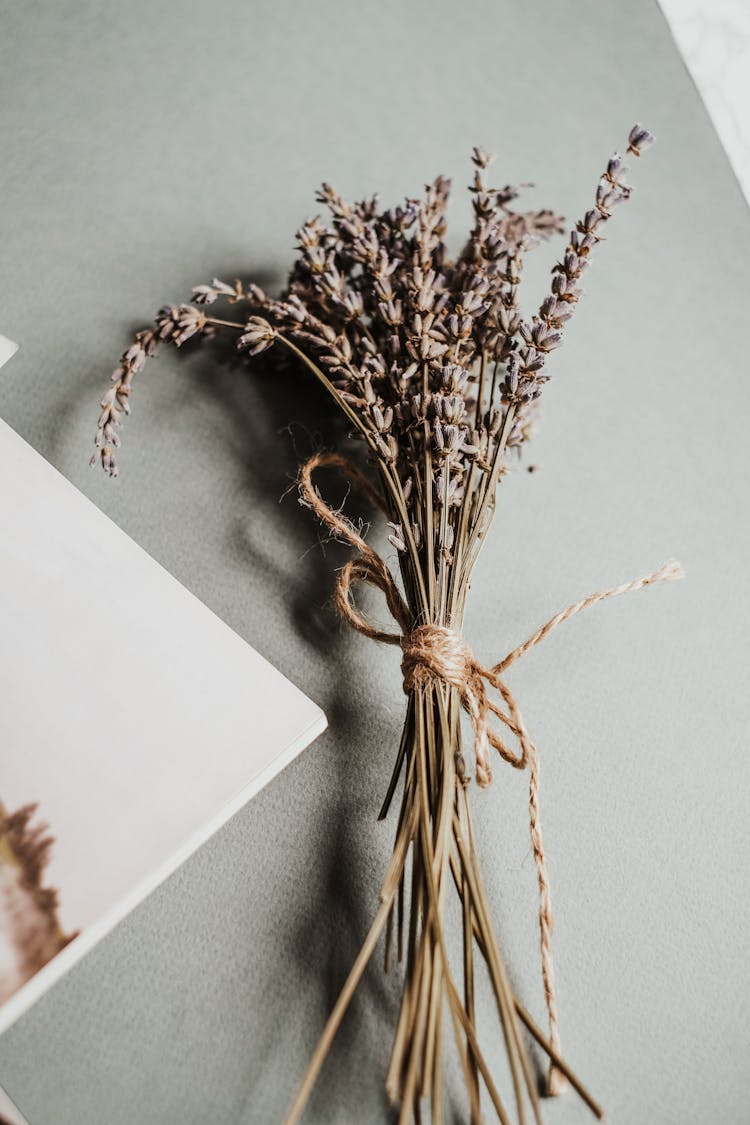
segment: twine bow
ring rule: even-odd
[[[599,602],[658,583],[682,579],[685,573],[679,562],[671,561],[644,577],[589,595],[560,611],[493,667],[480,664],[462,635],[448,627],[430,623],[417,625],[386,563],[367,543],[347,519],[324,502],[312,482],[312,472],[321,467],[337,467],[364,492],[373,504],[383,509],[383,501],[360,471],[347,459],[336,453],[317,453],[300,470],[300,498],[333,533],[360,552],[340,570],[335,592],[335,603],[342,617],[357,631],[375,640],[402,648],[403,690],[408,694],[430,682],[455,687],[474,732],[475,779],[482,788],[492,781],[490,746],[514,769],[529,769],[529,824],[539,892],[539,921],[542,976],[552,1047],[560,1050],[551,938],[554,923],[539,809],[539,758],[537,749],[526,729],[516,699],[502,677],[508,668],[559,625]],[[352,603],[351,590],[357,582],[372,585],[383,593],[390,613],[399,628],[398,634],[374,628]],[[566,1083],[559,1071],[550,1070],[550,1093],[559,1093]],[[504,728],[517,741],[517,751],[511,748],[498,732]],[[496,692],[505,708],[490,697],[490,690]]]

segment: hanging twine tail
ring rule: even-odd
[[[533,742],[526,735],[526,746],[529,769],[529,824],[539,891],[539,920],[542,978],[549,1025],[550,1042],[557,1052],[561,1054],[554,968],[551,945],[554,922],[549,880],[541,827],[539,801],[540,775],[539,755]],[[686,575],[680,562],[669,561],[654,572],[634,580],[590,595],[569,605],[552,617],[524,642],[490,670],[500,685],[499,677],[514,663],[548,636],[553,630],[579,613],[603,601],[660,583],[681,580]],[[567,1089],[567,1081],[559,1070],[552,1064],[548,1071],[547,1091],[550,1096],[557,1096]],[[517,722],[523,731],[523,724],[516,705],[515,712]]]
[[[474,731],[475,779],[482,788],[492,781],[490,747],[514,769],[529,769],[529,826],[538,884],[540,947],[543,989],[548,1016],[549,1044],[561,1056],[552,944],[554,921],[546,857],[541,828],[539,799],[540,768],[538,750],[527,732],[515,696],[501,677],[511,666],[561,624],[602,601],[657,584],[683,579],[685,571],[677,561],[670,561],[656,571],[632,581],[590,595],[562,609],[498,663],[489,667],[478,662],[463,636],[448,627],[432,624],[414,626],[412,616],[387,565],[345,517],[330,508],[321,498],[311,480],[315,469],[328,466],[340,469],[380,508],[383,502],[357,467],[337,453],[317,453],[301,468],[299,480],[301,499],[336,536],[360,552],[340,570],[334,599],[341,615],[353,628],[367,637],[402,648],[403,687],[407,694],[431,681],[455,688]],[[374,628],[352,604],[351,591],[356,582],[372,585],[381,591],[400,632],[392,633]],[[569,1083],[560,1070],[550,1065],[546,1091],[553,1097],[563,1092]],[[518,746],[514,750],[500,734],[504,727]],[[490,699],[489,688],[498,694],[503,706]]]

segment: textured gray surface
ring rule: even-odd
[[[284,492],[297,460],[328,432],[317,396],[234,368],[207,353],[158,360],[138,387],[116,484],[85,469],[97,398],[129,332],[164,301],[185,299],[192,284],[241,272],[279,281],[289,260],[293,234],[323,177],[351,195],[377,189],[394,201],[439,171],[467,183],[469,147],[478,141],[501,154],[499,177],[537,181],[538,199],[574,216],[586,207],[603,160],[637,118],[657,132],[660,144],[636,167],[637,197],[612,225],[546,398],[544,422],[531,455],[543,471],[508,480],[493,537],[476,575],[466,631],[481,658],[498,657],[567,600],[680,556],[690,580],[592,610],[525,659],[512,678],[543,757],[543,811],[559,921],[555,941],[566,1052],[619,1125],[747,1121],[748,962],[747,831],[748,407],[745,332],[750,276],[749,214],[656,7],[645,0],[378,4],[47,3],[1,4],[2,268],[0,327],[22,350],[0,375],[0,413],[174,574],[326,708],[332,729],[122,925],[0,1042],[0,1078],[36,1125],[244,1125],[278,1121],[372,912],[393,829],[374,820],[398,738],[402,705],[395,655],[341,630],[327,604],[339,549],[319,550],[311,521]],[[533,868],[527,842],[524,778],[498,768],[496,784],[474,800],[489,885],[519,994],[540,1017]],[[371,971],[315,1092],[309,1122],[387,1121],[381,1090],[398,990]],[[587,1114],[571,1095],[547,1108],[549,1125],[573,1125]],[[533,299],[556,252],[545,248],[526,280]],[[103,633],[101,654],[117,671],[117,641]],[[467,200],[458,196],[452,219],[467,223]],[[481,1015],[487,1036],[495,1028],[488,1003]]]

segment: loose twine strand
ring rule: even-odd
[[[339,613],[355,630],[372,639],[402,648],[403,689],[407,694],[433,683],[455,687],[473,728],[476,767],[475,780],[483,788],[492,781],[490,746],[514,769],[529,769],[529,824],[538,885],[541,964],[543,988],[548,1015],[551,1044],[560,1055],[560,1044],[554,970],[551,943],[554,921],[546,857],[541,829],[539,801],[540,775],[538,751],[525,726],[517,701],[501,675],[562,623],[599,602],[660,583],[682,579],[685,571],[677,561],[670,561],[652,573],[626,583],[594,593],[562,609],[498,663],[490,667],[480,663],[463,637],[451,628],[434,624],[413,625],[413,616],[384,560],[369,546],[350,522],[322,500],[311,479],[315,470],[325,467],[338,468],[381,509],[383,502],[362,473],[347,458],[335,453],[316,453],[301,467],[299,482],[301,499],[334,534],[360,552],[340,570],[334,598]],[[358,582],[379,588],[400,631],[396,633],[374,628],[353,605],[351,591]],[[549,1094],[561,1093],[566,1084],[563,1075],[552,1066],[549,1076]],[[498,724],[513,736],[519,749],[513,750],[498,732]],[[490,698],[489,690],[497,692],[506,709]]]

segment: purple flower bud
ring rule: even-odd
[[[629,169],[618,153],[614,153],[608,163],[606,175],[612,180],[616,181],[620,175],[626,175]]]
[[[643,151],[654,143],[655,138],[649,131],[639,124],[635,124],[631,130],[628,139],[628,153],[639,157]]]
[[[480,146],[475,146],[472,151],[472,161],[478,168],[485,169],[494,161],[495,157],[487,152]]]

